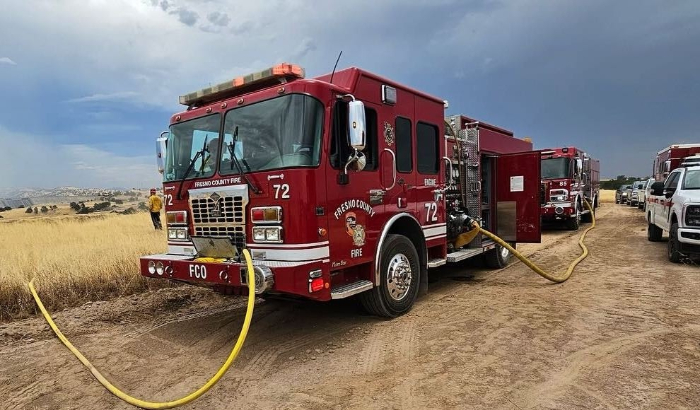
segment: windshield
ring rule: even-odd
[[[683,189],[689,190],[696,189],[700,189],[700,170],[687,170],[684,180]]]
[[[570,158],[550,158],[548,159],[543,159],[541,162],[541,173],[542,179],[569,178]]]
[[[644,182],[642,181],[637,181],[639,182],[635,182],[634,187],[636,189],[644,189]]]
[[[220,114],[215,114],[172,125],[170,131],[167,142],[167,150],[164,174],[164,182],[183,179],[192,160],[197,157],[186,179],[212,176],[214,174],[219,140]]]
[[[226,114],[224,128],[224,141],[219,172],[223,174],[230,174],[239,172],[232,159],[233,152],[245,172],[304,166],[317,166],[320,161],[320,145],[323,122],[323,105],[317,100],[309,96],[298,94],[292,94],[231,110]]]

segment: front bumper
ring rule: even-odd
[[[229,261],[213,262],[205,260],[200,260],[191,256],[167,254],[157,254],[140,257],[140,270],[142,276],[153,278],[161,278],[190,283],[196,285],[220,288],[229,288],[238,293],[245,294],[247,290],[245,263]],[[274,278],[274,282],[266,291],[270,293],[289,294],[322,301],[330,300],[330,273],[327,264],[320,261],[301,264],[285,264],[284,262],[262,261],[253,259],[253,267],[260,267],[270,271]],[[320,270],[327,286],[320,291],[310,292],[309,285],[309,272]],[[151,261],[163,263],[163,268],[161,273],[149,271],[149,265]]]
[[[564,202],[560,203],[554,202],[549,202],[541,207],[541,215],[544,220],[565,220],[571,218],[575,215],[575,209],[572,202]]]
[[[700,229],[696,228],[678,228],[677,234],[680,247],[679,248],[679,252],[687,254],[700,254]]]

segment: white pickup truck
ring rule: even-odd
[[[700,258],[700,166],[689,166],[675,169],[669,175],[664,182],[654,182],[651,187],[651,196],[647,202],[648,241],[661,241],[663,231],[669,231],[668,250],[668,257],[671,262],[680,262],[683,257]]]

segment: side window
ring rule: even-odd
[[[417,169],[420,174],[437,174],[439,170],[439,162],[438,129],[435,125],[419,122],[418,122],[416,130],[417,138]]]
[[[333,109],[333,114],[330,153],[330,161],[332,168],[339,169],[344,166],[352,151],[348,143],[347,128],[347,114],[348,106],[346,102],[337,101]],[[365,148],[363,152],[367,160],[365,170],[373,171],[377,168],[378,149],[377,140],[377,114],[375,110],[371,108],[365,107],[366,125],[367,131]]]
[[[677,188],[679,176],[681,174],[678,172],[674,172],[668,177],[666,182],[664,188],[665,189],[675,190]]]
[[[397,171],[405,173],[412,171],[412,141],[411,122],[409,119],[402,117],[397,117],[395,124],[396,141]]]

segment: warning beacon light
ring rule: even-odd
[[[211,87],[210,87],[178,97],[180,104],[188,106],[200,106],[206,103],[230,97],[257,86],[265,86],[282,83],[296,79],[303,79],[305,76],[305,70],[301,67],[297,65],[286,63],[282,63],[261,71],[238,77]]]

